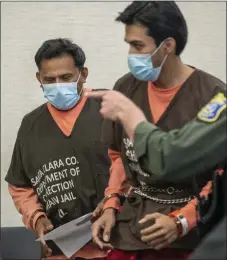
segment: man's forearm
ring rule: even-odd
[[[186,220],[187,223],[184,222],[184,225],[187,226],[187,232],[185,235],[196,226],[199,217],[198,215],[196,207],[197,207],[198,202],[197,198],[194,199],[188,202],[189,203],[182,208],[178,210],[176,210],[170,213],[169,216],[172,216],[177,217],[178,215],[182,215]],[[210,180],[203,188],[201,192],[200,191],[200,196],[205,197],[207,198],[210,192],[212,192],[212,185]]]
[[[32,188],[24,188],[18,187],[11,185],[8,186],[9,192],[13,200],[15,206],[20,214],[22,214],[22,219],[25,226],[30,229],[35,229],[35,225],[38,218],[42,216],[46,216],[41,205],[38,200],[38,196],[37,196]]]
[[[115,194],[119,194],[121,193],[122,185],[126,177],[122,161],[120,155],[120,153],[112,150],[109,150],[109,156],[111,160],[112,164],[110,170],[110,175],[109,182],[108,186],[105,191],[105,196],[107,197],[112,194],[117,193]],[[104,208],[104,210],[108,208],[113,208],[117,210],[119,210],[120,206],[120,202],[117,196],[109,198],[104,204],[103,210]]]

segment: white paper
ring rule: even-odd
[[[79,218],[69,222],[44,235],[44,240],[53,240],[56,244],[61,250],[64,254],[65,256],[69,258],[85,245],[86,243],[90,241],[92,236],[91,231],[91,226],[92,224],[90,220],[92,213],[89,213]],[[87,219],[85,222],[78,226],[78,222],[79,223],[84,220]],[[40,242],[40,239],[35,240]]]
[[[65,238],[59,238],[54,240],[54,241],[58,247],[59,247],[66,257],[70,258],[73,255],[87,243],[90,241],[92,236],[91,231],[91,223],[86,222],[86,224],[81,225],[78,229]]]

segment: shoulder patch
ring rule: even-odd
[[[211,122],[215,122],[219,117],[223,110],[226,109],[227,105],[227,101],[226,98],[223,93],[219,93],[204,107],[203,107],[197,115],[197,118],[202,121],[210,123]]]

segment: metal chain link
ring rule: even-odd
[[[143,197],[145,197],[151,200],[161,204],[182,204],[186,202],[188,202],[194,198],[194,196],[190,196],[185,198],[177,199],[169,199],[171,200],[165,199],[161,199],[154,197],[152,197],[142,192],[141,190],[137,189],[134,188],[132,191],[137,194]]]
[[[189,189],[176,189],[173,187],[169,187],[165,189],[160,189],[152,187],[147,186],[143,187],[143,186],[138,189],[141,190],[143,192],[153,192],[166,193],[171,194],[183,192],[189,192],[193,190]]]

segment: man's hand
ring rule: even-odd
[[[101,217],[93,223],[92,228],[92,238],[94,243],[101,249],[110,249],[114,248],[112,246],[109,242],[112,228],[114,227],[116,220],[116,210],[112,208],[107,208],[109,209],[106,209]]]
[[[103,91],[87,92],[86,95],[87,96],[91,98],[100,98],[102,99],[102,103],[100,112],[103,117],[110,120],[115,121],[120,120],[120,121],[129,117],[132,118],[130,117],[140,116],[144,121],[145,117],[143,113],[139,107],[131,100],[121,93],[118,91],[112,90],[110,91]]]
[[[100,112],[103,117],[110,120],[115,121],[119,120],[122,124],[131,140],[133,139],[134,130],[138,124],[144,121],[146,121],[146,118],[144,114],[140,108],[128,98],[124,95],[121,93],[117,91],[97,91],[93,92],[89,92],[85,95],[91,98],[101,98],[102,102]]]
[[[103,117],[110,120],[115,121],[119,120],[123,113],[124,114],[128,114],[132,112],[130,110],[132,106],[135,107],[137,106],[129,99],[121,93],[117,91],[97,91],[93,92],[89,92],[85,95],[91,98],[100,98],[102,99],[102,103],[100,112]]]
[[[53,229],[53,226],[49,219],[43,216],[41,216],[37,221],[36,223],[35,230],[37,234],[37,235],[40,239],[42,246],[43,246],[44,254],[47,257],[52,255],[52,252],[50,248],[49,249],[44,239],[43,238],[44,235],[49,232]]]
[[[159,250],[166,247],[177,239],[178,235],[177,226],[174,220],[168,216],[159,213],[155,213],[153,214],[149,214],[139,221],[139,224],[144,224],[150,221],[154,221],[154,224],[149,227],[146,228],[141,230],[141,236],[142,234],[141,240],[146,243],[150,245],[152,249]]]
[[[93,212],[93,218],[96,219],[99,217],[100,217],[100,216],[102,212],[104,204],[102,199],[101,203],[100,201],[96,208]]]

